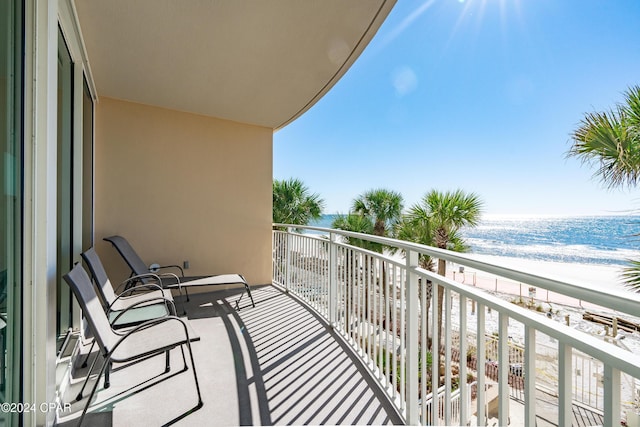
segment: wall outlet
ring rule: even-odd
[[[190,264],[188,260],[184,260],[186,261],[183,261],[183,268],[185,269],[189,269],[190,265]]]

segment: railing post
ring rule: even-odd
[[[459,364],[460,368],[459,373],[459,379],[461,400],[460,419],[460,425],[467,425],[468,423],[471,406],[471,388],[467,381],[467,352],[468,348],[467,335],[467,298],[463,295],[459,295],[459,314],[460,318],[459,343]]]
[[[285,269],[286,267],[284,284],[285,286],[285,290],[288,294],[290,285],[292,270],[291,264],[291,260],[292,242],[293,240],[291,235],[292,229],[291,227],[287,227],[286,242],[286,256]]]
[[[486,390],[486,355],[485,314],[485,306],[479,302],[477,308],[477,341],[476,346],[477,350],[476,355],[477,365],[476,369],[477,375],[477,416],[477,424],[481,426],[487,425],[487,413]]]
[[[620,406],[621,408],[621,395],[620,391],[621,381],[621,376],[620,371],[605,363],[604,368],[604,425],[611,426],[617,426],[621,425]]]
[[[524,389],[525,408],[524,415],[525,427],[536,427],[536,407],[535,409],[536,398],[536,333],[535,329],[527,325],[525,327],[525,353],[524,368],[523,372],[524,376]]]
[[[570,426],[572,418],[572,391],[571,384],[573,367],[572,366],[572,348],[566,343],[560,342],[558,350],[559,355],[558,358],[558,382],[559,380],[558,395],[559,415],[558,422],[560,426]]]
[[[437,391],[439,387],[439,374],[440,358],[439,339],[440,331],[438,327],[440,314],[438,308],[439,283],[434,282],[432,285],[431,307],[432,311],[431,317],[432,321],[431,327],[432,339],[431,351],[432,357],[432,367],[430,372],[432,383],[432,402],[436,401],[437,397]],[[427,420],[427,423],[432,423],[429,425],[439,425],[439,411],[437,407],[431,411],[431,420]],[[425,347],[427,346],[425,342]]]
[[[445,312],[443,321],[444,323],[444,337],[445,353],[444,358],[445,370],[444,415],[445,425],[451,425],[451,407],[452,403],[451,396],[452,389],[451,366],[452,357],[451,356],[451,336],[452,332],[451,323],[451,313],[452,309],[451,296],[451,288],[445,288],[444,307]]]
[[[508,380],[510,365],[508,339],[508,329],[509,317],[504,313],[500,313],[499,317],[498,364],[499,373],[498,378],[499,383],[498,388],[499,389],[498,396],[499,400],[498,423],[500,425],[507,425],[509,417],[509,404],[510,396]]]
[[[329,246],[329,296],[328,306],[329,312],[329,320],[332,327],[334,327],[337,323],[337,312],[338,308],[337,299],[337,250],[335,242],[336,241],[336,237],[335,233],[330,233]]]
[[[418,279],[415,270],[418,266],[418,253],[413,251],[407,250],[406,257],[407,281],[405,290],[406,306],[406,405],[406,423],[409,425],[419,425],[419,389],[418,380],[419,376],[418,357],[419,350],[418,339],[419,328],[418,301]],[[437,385],[433,388],[437,389]]]

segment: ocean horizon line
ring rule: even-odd
[[[515,219],[524,218],[522,219],[545,218],[596,218],[619,217],[640,217],[640,209],[635,211],[625,212],[614,211],[606,213],[544,213],[540,214],[532,213],[485,213],[481,215],[481,219],[499,219],[504,218]],[[333,213],[323,213],[322,217],[331,216],[349,215],[349,212],[344,213],[338,212]]]
[[[628,265],[629,259],[640,259],[640,215],[532,215],[495,214],[483,216],[476,227],[462,227],[461,235],[469,246],[470,253],[513,257],[525,259],[608,265]],[[336,214],[324,214],[320,219],[310,222],[310,226],[329,229],[337,216]]]

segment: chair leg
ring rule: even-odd
[[[107,365],[111,365],[107,355],[107,360],[102,365],[95,383],[90,394],[87,399],[87,402],[84,408],[79,421],[78,426],[82,426],[82,423],[90,405],[91,404],[91,400],[95,393],[100,382],[100,378],[104,372]]]
[[[186,315],[186,309],[184,301],[182,299],[182,294],[181,287],[178,287],[179,294],[183,310],[183,315]],[[185,293],[187,292],[185,287]],[[188,299],[188,294],[187,296],[187,301]]]
[[[203,407],[203,403],[197,375],[196,368],[190,343],[187,339],[186,345],[190,355],[190,359],[192,367],[193,374],[196,388],[198,397],[198,401],[197,408]]]
[[[167,350],[165,353],[166,356],[165,361],[165,373],[168,373],[170,370],[170,350]]]
[[[106,389],[110,387],[110,372],[112,368],[112,363],[113,362],[109,361],[106,363],[107,367],[105,373],[105,379],[104,388]]]
[[[84,390],[87,384],[92,372],[95,365],[98,359],[101,355],[99,353],[94,359],[88,371],[84,382],[80,391],[76,397],[76,401],[80,401],[82,399]]]
[[[252,303],[252,307],[255,308],[255,303],[251,293],[251,290],[248,284],[246,284],[245,287],[249,297],[250,298]]]
[[[253,299],[249,285],[245,283],[245,291],[248,295],[251,301],[253,309],[254,307],[255,309],[255,303]],[[242,299],[244,295],[244,292],[243,292],[240,298],[235,302],[236,308],[236,310],[240,311],[240,307],[239,304]]]
[[[96,343],[95,339],[94,339],[91,346],[83,363],[82,362],[81,368],[86,368],[87,366],[88,361],[92,351]]]

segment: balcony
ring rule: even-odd
[[[278,287],[268,285],[252,289],[256,307],[252,308],[246,295],[240,302],[240,310],[236,310],[236,302],[242,295],[240,290],[210,292],[191,295],[185,306],[190,324],[200,339],[192,345],[204,406],[192,412],[197,400],[191,372],[182,372],[182,356],[177,348],[171,353],[172,371],[164,375],[164,357],[155,357],[123,370],[114,365],[110,388],[100,388],[82,425],[101,426],[129,425],[135,421],[145,425],[163,425],[175,422],[184,425],[231,425],[370,424],[377,425],[402,423],[401,418],[387,396],[344,342],[313,311]],[[75,426],[86,401],[86,397],[80,402],[61,409],[59,425]],[[86,375],[86,370],[78,370],[63,402],[73,402]],[[89,342],[83,346],[83,354],[91,348]],[[85,358],[79,357],[78,365]]]
[[[109,389],[99,389],[87,419],[88,425],[124,425],[137,418],[154,425],[176,422],[188,425],[379,424],[444,425],[621,425],[631,407],[640,374],[640,357],[616,345],[615,341],[589,335],[548,316],[499,298],[487,292],[419,268],[417,255],[424,254],[628,315],[640,318],[640,298],[634,294],[606,293],[477,261],[465,255],[400,241],[340,231],[301,227],[317,234],[302,234],[282,227],[273,232],[273,284],[254,288],[255,308],[249,306],[246,297],[240,301],[241,310],[234,310],[242,291],[234,290],[196,294],[186,304],[189,322],[201,340],[192,344],[205,406],[192,412],[196,399],[191,375],[179,373],[182,361],[179,352],[172,356],[174,371],[162,375],[164,360],[149,359],[130,369],[115,369]],[[348,239],[364,239],[397,249],[395,255],[372,252],[347,244]],[[72,404],[70,412],[61,412],[60,424],[74,425],[84,402]],[[443,328],[438,329],[438,285],[444,289]],[[66,394],[68,402],[76,395],[80,380],[75,380]]]

